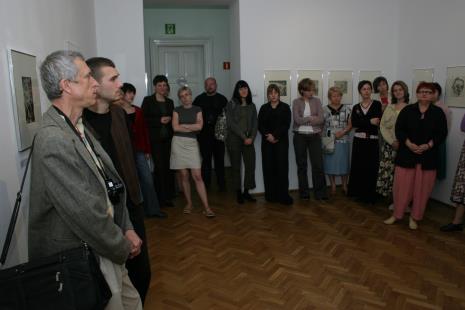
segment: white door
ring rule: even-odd
[[[185,85],[189,86],[192,90],[193,94],[193,98],[203,92],[203,84],[205,76],[204,70],[205,66],[204,61],[204,50],[203,46],[160,46],[156,55],[151,55],[156,59],[152,59],[152,64],[156,65],[152,70],[153,76],[160,74],[167,76],[170,86],[170,97],[175,102],[175,106],[179,105],[179,101],[177,97],[177,92],[179,88]]]

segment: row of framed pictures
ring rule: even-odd
[[[353,91],[354,87],[353,83],[354,77],[354,72],[347,70],[332,71],[314,70],[297,70],[296,74],[295,93],[294,97],[298,97],[297,86],[300,81],[305,78],[311,78],[315,83],[315,96],[320,98],[322,101],[326,101],[326,93],[324,92],[323,81],[326,74],[328,82],[328,87],[337,86],[343,91],[342,104],[352,104],[359,101],[360,97],[354,101]],[[454,67],[447,67],[447,78],[445,86],[445,102],[448,106],[465,108],[465,66],[458,66]],[[290,103],[292,99],[291,95],[293,91],[291,86],[292,74],[290,70],[266,70],[264,75],[265,85],[265,93],[269,84],[276,84],[280,89],[282,101]],[[416,101],[415,92],[416,87],[421,81],[434,82],[434,69],[414,69],[413,74],[412,87],[410,92],[411,96],[411,102]],[[360,70],[358,77],[358,81],[365,80],[373,81],[376,77],[384,75],[381,70]]]

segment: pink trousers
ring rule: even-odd
[[[420,164],[417,164],[415,168],[405,168],[397,166],[395,167],[395,171],[393,188],[394,210],[394,217],[397,219],[402,219],[405,211],[410,202],[413,201],[411,212],[411,217],[415,220],[422,220],[426,206],[434,186],[436,177],[436,170],[422,170]]]

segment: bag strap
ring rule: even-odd
[[[0,260],[1,265],[3,266],[5,262],[11,242],[16,223],[17,219],[22,198],[22,193],[29,166],[33,151],[35,139],[35,136],[34,136],[31,147],[28,157],[24,173],[21,182],[20,189],[17,194],[15,203],[12,215],[10,221],[8,229],[3,248],[1,255]]]

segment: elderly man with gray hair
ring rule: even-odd
[[[130,281],[124,264],[128,257],[140,251],[135,242],[137,238],[125,207],[126,195],[124,186],[110,158],[92,134],[83,126],[81,118],[83,109],[95,104],[98,84],[80,53],[69,51],[58,51],[47,56],[39,69],[43,88],[52,105],[44,114],[41,127],[36,136],[32,158],[31,177],[31,204],[29,214],[29,255],[31,260],[76,247],[83,242],[87,243],[97,255],[101,269],[111,289],[112,297],[105,309],[142,309],[140,297]]]

